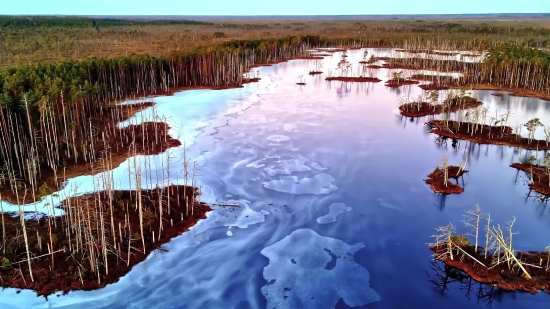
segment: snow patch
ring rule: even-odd
[[[256,211],[252,210],[248,204],[251,202],[244,200],[229,200],[222,203],[227,204],[237,204],[240,206],[210,206],[216,211],[212,211],[208,221],[218,226],[237,227],[242,229],[254,224],[265,222],[265,216],[271,214],[266,210]]]
[[[345,212],[351,211],[352,209],[351,207],[347,207],[344,203],[334,203],[329,206],[329,213],[321,217],[317,218],[317,223],[320,224],[326,224],[336,222],[339,215]]]
[[[283,176],[279,179],[263,182],[263,186],[267,189],[285,193],[298,194],[328,194],[338,189],[339,188],[331,183],[336,180],[331,175],[324,173],[313,176],[312,178],[304,178],[300,179],[295,176]]]
[[[328,169],[326,167],[322,167],[319,163],[315,162],[312,162],[311,165],[311,167],[317,170],[324,170]]]
[[[350,245],[337,239],[321,236],[310,229],[299,229],[276,243],[263,249],[260,253],[269,259],[269,264],[263,269],[263,277],[268,283],[261,288],[262,293],[266,299],[268,309],[281,308],[334,308],[341,297],[347,305],[353,307],[364,305],[381,300],[380,295],[369,286],[370,275],[367,269],[354,262],[353,254],[365,246],[361,243]]]
[[[283,135],[270,135],[272,136],[268,136],[267,139],[274,142],[282,142],[290,140],[290,137]]]
[[[295,172],[300,172],[309,171],[312,169],[304,165],[304,164],[310,160],[302,156],[296,156],[298,157],[286,160],[281,160],[278,165],[270,167],[266,167],[264,170],[268,175],[272,177],[278,174],[289,175]]]

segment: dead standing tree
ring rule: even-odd
[[[449,259],[455,261],[455,250],[456,252],[456,257],[460,257],[460,262],[466,256],[483,266],[487,267],[486,265],[465,251],[462,247],[463,245],[468,243],[467,239],[461,236],[454,235],[455,227],[451,224],[437,228],[435,229],[440,233],[432,236],[437,242],[429,244],[431,248],[432,247],[439,248],[434,253],[433,257],[438,260],[442,260]]]
[[[546,266],[543,266],[544,259],[542,257],[538,265],[530,264],[521,260],[513,248],[513,235],[518,233],[513,231],[513,226],[515,222],[515,218],[507,223],[504,228],[499,225],[491,226],[490,214],[484,216],[481,211],[480,207],[476,205],[476,209],[472,210],[466,211],[464,223],[473,229],[473,234],[467,234],[475,237],[475,243],[473,246],[466,237],[454,235],[455,229],[452,224],[437,228],[438,234],[432,236],[436,242],[429,245],[434,251],[434,258],[441,261],[449,260],[454,261],[459,256],[461,263],[466,256],[476,264],[480,264],[489,269],[506,264],[511,273],[515,267],[522,272],[522,277],[528,280],[532,278],[526,266],[549,270],[550,268],[550,251],[547,257]],[[483,254],[478,253],[480,223],[486,219],[488,224],[485,228],[485,234],[486,246]],[[488,259],[489,254],[491,264],[486,265],[479,260]],[[473,252],[471,255],[466,247],[471,247]]]
[[[476,209],[474,210],[469,210],[463,215],[466,219],[463,221],[466,226],[473,228],[474,232],[474,234],[465,234],[467,235],[474,236],[475,238],[475,252],[478,252],[478,248],[479,228],[480,221],[482,218],[482,214],[479,205],[476,205]]]

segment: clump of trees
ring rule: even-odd
[[[444,112],[441,120],[432,120],[427,123],[430,127],[432,132],[442,136],[467,140],[478,143],[506,145],[511,146],[534,150],[543,150],[550,149],[550,130],[537,119],[533,119],[523,124],[517,124],[514,129],[508,125],[509,117],[512,113],[509,111],[502,115],[498,115],[496,110],[494,117],[488,115],[488,110],[483,107],[478,107],[464,112],[459,110],[454,120],[451,120],[451,115]],[[536,140],[533,138],[538,127],[543,127],[548,134],[546,140]],[[522,125],[526,128],[528,132],[527,137],[522,137],[521,132]]]
[[[441,166],[438,165],[428,176],[428,179],[425,180],[425,183],[429,185],[435,193],[447,194],[451,194],[453,193],[457,194],[462,192],[465,190],[458,185],[458,180],[459,177],[468,172],[468,171],[464,169],[467,163],[468,159],[467,158],[457,166],[449,165],[448,160],[448,156],[444,156],[443,161]],[[449,181],[450,178],[455,179],[457,183],[455,184]]]
[[[544,289],[544,285],[550,280],[550,247],[546,247],[546,252],[518,252],[513,249],[513,235],[517,234],[513,229],[515,218],[504,225],[494,224],[489,214],[482,213],[480,207],[476,206],[474,210],[466,211],[463,222],[470,230],[467,234],[457,235],[456,229],[452,223],[446,226],[436,228],[438,233],[432,236],[436,240],[429,246],[434,252],[434,258],[447,264],[465,271],[475,279],[482,282],[495,284],[500,287],[532,291],[538,289]],[[516,286],[507,286],[507,279],[513,284],[517,274],[527,280],[536,276],[540,279],[532,285],[521,283]],[[471,240],[466,236],[472,236]]]
[[[528,196],[530,196],[532,190],[542,195],[541,196],[541,201],[547,202],[550,195],[550,153],[548,153],[541,158],[538,157],[538,154],[532,155],[523,162],[516,162],[511,164],[510,166],[519,170],[526,172],[529,176],[529,191]]]
[[[130,147],[129,154],[132,159],[128,161],[128,181],[136,186],[134,191],[115,190],[112,175],[112,162],[108,149],[104,159],[99,162],[107,172],[94,183],[94,191],[88,194],[65,199],[59,207],[66,213],[58,218],[54,215],[52,202],[46,215],[35,213],[34,220],[26,221],[22,203],[18,202],[19,212],[16,218],[0,209],[2,232],[0,247],[0,284],[4,287],[30,288],[45,296],[59,290],[97,288],[116,281],[134,265],[144,259],[150,252],[196,223],[210,208],[200,202],[200,189],[196,188],[197,167],[187,156],[184,144],[183,151],[182,182],[179,178],[173,186],[151,188],[156,181],[160,184],[175,182],[171,177],[173,150],[164,155],[160,167],[152,168],[152,159],[145,155],[144,170],[138,159],[135,145]],[[24,189],[16,189],[17,194],[27,194]]]
[[[445,99],[439,104],[439,94],[435,91],[432,90],[425,92],[424,96],[419,96],[413,100],[406,99],[400,101],[399,108],[402,114],[409,117],[417,117],[429,115],[442,114],[442,121],[449,121],[451,112],[461,111],[478,107],[483,104],[464,90],[456,91],[450,91]]]

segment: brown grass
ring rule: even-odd
[[[452,183],[450,179],[457,179],[465,173],[469,172],[465,170],[460,170],[460,167],[456,166],[447,166],[448,178],[446,184],[444,177],[444,170],[440,168],[436,168],[433,172],[428,175],[428,179],[425,180],[425,183],[429,185],[435,193],[446,194],[457,194],[461,193],[465,190],[457,184]]]

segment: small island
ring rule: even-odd
[[[324,80],[329,81],[335,81],[354,82],[371,82],[375,83],[377,82],[381,82],[381,80],[377,78],[373,77],[361,77],[363,76],[355,77],[346,77],[340,76],[338,77],[328,77]]]
[[[309,75],[318,75],[323,73],[322,70],[322,62],[318,61],[317,60],[315,68],[309,71]]]
[[[392,78],[387,81],[386,80],[385,86],[394,88],[402,86],[407,85],[419,84],[419,81],[408,79],[410,78],[404,78],[402,77],[403,71],[400,71],[396,72],[392,72]]]
[[[260,75],[260,71],[258,70],[251,70],[245,74],[242,80],[242,84],[257,82],[260,80],[261,80]]]
[[[464,223],[471,230],[468,234],[475,238],[471,241],[462,234],[457,236],[455,227],[451,224],[436,229],[439,234],[432,236],[436,241],[428,246],[434,252],[433,257],[449,266],[464,272],[474,280],[481,283],[491,284],[503,290],[510,291],[522,291],[532,293],[543,291],[550,293],[550,246],[543,252],[530,251],[526,252],[518,252],[512,248],[513,228],[515,218],[502,226],[493,224],[489,214],[483,214],[479,206],[474,210],[466,211]]]
[[[514,168],[525,172],[529,174],[530,181],[529,186],[530,189],[547,197],[550,196],[550,153],[547,153],[543,160],[544,164],[534,164],[537,160],[536,156],[531,156],[525,163],[516,162],[509,165]]]
[[[196,188],[183,185],[167,187],[148,190],[125,191],[109,190],[96,192],[64,200],[59,207],[66,213],[58,217],[36,215],[37,220],[25,220],[23,211],[14,217],[2,212],[3,244],[5,245],[0,253],[0,286],[35,290],[39,296],[47,296],[58,291],[68,292],[72,290],[90,290],[100,288],[117,281],[137,264],[145,259],[155,249],[167,251],[160,246],[186,231],[199,220],[206,218],[205,214],[211,208],[198,200],[199,193]]]
[[[296,83],[296,85],[300,85],[301,86],[306,85],[305,80],[303,76],[304,75],[300,75],[298,76],[299,80]]]
[[[428,91],[426,97],[429,102],[425,102],[423,98],[421,97],[412,102],[405,101],[400,104],[399,109],[401,114],[408,117],[419,117],[444,113],[455,112],[461,110],[475,108],[480,106],[483,104],[475,98],[465,94],[465,92],[461,92],[457,94],[454,92],[449,92],[446,99],[441,103],[436,103],[439,97],[436,91]]]
[[[339,76],[332,76],[332,72],[329,70],[328,76],[324,79],[327,81],[334,81],[355,82],[380,82],[381,80],[375,77],[353,76],[349,73],[353,72],[353,68],[352,64],[348,61],[342,58],[338,64],[337,68],[339,71]]]
[[[457,194],[461,193],[465,190],[460,186],[451,182],[450,179],[457,179],[469,171],[464,170],[467,160],[458,166],[452,166],[448,165],[448,157],[444,157],[442,167],[437,166],[432,173],[430,173],[425,181],[426,184],[430,185],[431,189],[436,193],[443,194]]]
[[[466,122],[446,120],[432,120],[426,123],[430,126],[430,132],[450,138],[465,140],[481,144],[489,144],[502,145],[532,150],[550,150],[550,127],[544,126],[537,117],[532,119],[523,125],[528,131],[528,137],[523,137],[517,133],[513,133],[513,129],[506,125],[509,113],[506,114],[504,118],[497,120],[493,119],[492,124],[488,125],[483,123],[482,117],[479,117],[480,110],[476,109],[468,115],[473,121]],[[537,128],[541,126],[545,128],[546,140],[538,140],[533,137]],[[517,126],[515,131],[520,132],[520,126]],[[497,126],[500,122],[504,125]]]

